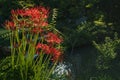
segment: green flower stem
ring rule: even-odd
[[[47,79],[50,78],[50,77],[56,66],[58,61],[55,61],[53,64],[53,65],[50,70],[46,77]]]
[[[12,33],[10,37],[10,42],[11,48],[11,52],[12,62],[11,60],[12,64],[12,68],[14,69],[14,63],[15,51],[13,44],[14,36],[13,37],[14,33],[12,30]]]

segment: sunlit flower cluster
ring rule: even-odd
[[[36,44],[35,48],[36,50],[36,54],[40,54],[41,51],[46,54],[48,54],[52,55],[52,60],[55,60],[59,58],[61,54],[62,53],[60,48],[58,47],[61,43],[63,41],[59,34],[53,30],[49,29],[49,27],[46,27],[49,25],[47,21],[49,14],[49,9],[44,7],[38,6],[40,7],[29,8],[23,9],[11,10],[11,16],[12,14],[10,21],[6,21],[5,24],[6,28],[12,31],[24,29],[24,30],[28,29],[29,30],[29,34],[25,34],[28,35],[36,35],[38,34],[40,39]],[[30,44],[32,44],[31,42]]]
[[[38,7],[23,9],[11,10],[11,16],[12,14],[11,19],[11,21],[6,21],[6,23],[5,24],[7,29],[10,29],[15,30],[16,28],[27,27],[44,27],[48,25],[48,23],[46,19],[48,18],[49,10],[49,9],[44,8],[46,7],[40,7],[42,6]]]

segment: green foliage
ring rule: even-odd
[[[117,54],[118,45],[120,44],[120,39],[115,38],[114,40],[110,39],[110,37],[106,37],[105,39],[105,43],[99,44],[98,44],[95,42],[93,42],[96,48],[99,52],[97,61],[96,62],[97,68],[100,69],[107,69],[111,68],[112,64],[110,63],[116,58]]]
[[[107,37],[105,41],[107,43],[103,44],[98,44],[94,42],[95,47],[99,50],[100,54],[98,57],[97,62],[98,63],[96,63],[98,68],[103,69],[108,69],[110,65],[109,64],[111,59],[115,58],[116,53],[115,52],[115,47],[113,41],[109,38]]]
[[[100,51],[101,55],[105,57],[105,58],[109,58],[114,59],[116,56],[116,51],[115,53],[116,45],[119,43],[118,40],[116,41],[111,40],[108,36],[107,38],[106,36],[105,43],[101,44],[98,44],[94,42],[95,45],[98,50]]]
[[[0,45],[2,46],[6,46],[10,45],[9,42],[9,37],[11,34],[12,33],[7,30],[0,28]]]
[[[12,67],[11,61],[11,57],[6,57],[6,58],[0,61],[1,62],[0,67],[0,79],[5,80],[12,80],[14,77],[19,78],[21,79],[19,75],[21,74],[19,73],[18,72],[18,68],[15,69],[13,70],[11,67]],[[15,72],[15,74],[14,74],[14,70],[16,71]],[[11,74],[12,72],[13,74]],[[14,75],[16,74],[18,75]],[[17,67],[17,66],[16,65],[16,67]]]
[[[24,76],[24,80],[26,80],[26,76],[27,78],[27,80],[33,80],[33,77],[34,79],[34,80],[38,80],[36,79],[37,77],[35,71],[34,72],[34,67],[30,66],[30,65],[26,67],[28,67],[27,70],[28,71],[26,75],[26,69],[23,69],[27,66],[22,66],[22,67],[21,69],[21,64],[16,64],[15,65],[13,70],[11,62],[12,58],[13,57],[6,57],[6,58],[0,61],[1,62],[0,67],[0,79],[3,80],[14,80],[12,79],[17,80],[19,79],[22,80]],[[45,66],[46,66],[46,67],[49,65],[45,65],[44,66],[44,67],[41,68],[40,67],[40,65],[38,65],[38,67],[37,67],[36,65],[37,70],[38,68],[39,67],[40,69],[45,69],[43,70],[45,71],[39,70],[37,71],[41,71],[37,73],[41,73],[42,73],[41,80],[42,78],[44,73],[42,72],[46,72],[46,70]],[[15,57],[15,62],[17,63],[17,59],[16,61],[17,57]],[[34,78],[35,75],[36,77],[36,78]],[[46,73],[49,75],[48,73],[50,72]],[[22,73],[21,71],[22,69]],[[41,74],[37,74],[39,75]]]
[[[119,53],[120,49],[119,48],[120,44],[120,40],[117,35],[116,33],[114,39],[110,38],[111,37],[106,37],[105,41],[103,42],[99,42],[99,44],[95,42],[94,43],[95,48],[93,49],[92,50],[89,46],[89,50],[90,49],[89,51],[86,47],[85,49],[86,53],[84,52],[85,53],[81,52],[82,53],[84,53],[80,56],[82,56],[82,63],[84,64],[81,64],[81,70],[82,70],[79,76],[80,76],[78,80],[119,80],[120,78],[118,74],[120,74],[120,68],[119,70],[120,64],[120,58]],[[95,49],[96,47],[96,50],[93,50]],[[82,51],[82,49],[79,50]]]
[[[23,1],[25,0],[18,0],[20,1],[15,1],[17,4],[23,8],[33,7],[35,4],[34,5],[33,1],[29,0]]]
[[[50,24],[55,27],[56,25],[56,21],[58,12],[57,8],[54,8],[52,12],[53,12],[51,16],[52,16],[51,21],[51,23]]]
[[[97,26],[89,22],[85,22],[80,24],[76,27],[72,28],[63,27],[62,30],[63,28],[63,32],[65,35],[65,44],[70,48],[74,47],[72,48],[78,48],[85,45],[92,45],[92,41],[97,41],[98,43],[98,41],[102,42],[102,40],[104,40],[105,35],[111,34],[111,32],[110,34],[105,26]]]

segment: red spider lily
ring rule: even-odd
[[[49,11],[48,7],[47,9],[44,7],[40,6],[38,7],[37,7],[40,12],[41,10],[42,14],[48,15]]]
[[[20,15],[18,16],[28,16],[32,18],[33,19],[38,18],[42,18],[40,17],[45,18],[49,17],[48,16],[49,9],[47,9],[44,7],[34,7],[34,8],[20,9],[15,10],[11,10],[11,14],[16,16]]]
[[[51,47],[46,44],[44,44],[38,43],[36,47],[36,50],[40,50],[38,49],[44,50],[42,51],[46,53],[44,54],[51,54],[53,56],[52,60],[56,60],[59,59],[60,55],[61,57],[61,51],[58,49]],[[38,51],[37,53],[39,53]]]
[[[36,50],[42,49],[44,53],[45,52],[46,54],[50,54],[50,47],[46,44],[44,44],[38,43],[36,47]]]
[[[5,24],[6,28],[8,29],[15,30],[15,26],[14,22],[10,21],[6,21]]]
[[[50,50],[53,56],[52,60],[54,60],[52,61],[58,60],[61,55],[61,51],[58,49],[54,48],[50,48]]]
[[[51,32],[47,34],[46,37],[46,41],[49,43],[58,43],[58,44],[62,42],[62,39],[59,38],[58,35],[55,34]]]
[[[48,23],[46,22],[44,22],[40,25],[43,26],[48,26]]]
[[[46,21],[40,21],[39,19],[35,19],[33,20],[32,20],[34,24],[32,25],[35,27],[47,27],[48,26],[48,22]]]
[[[25,12],[25,16],[29,16],[33,19],[38,18],[40,18],[41,14],[40,16],[40,11],[36,8],[32,8],[30,9],[26,9]]]
[[[26,15],[25,14],[25,10],[21,9],[16,9],[18,10],[11,10],[11,14],[15,17],[19,15],[22,16]]]
[[[19,26],[24,27],[34,27],[32,26],[37,27],[43,27],[48,25],[47,21],[45,20],[49,17],[48,16],[49,9],[48,9],[44,7],[40,7],[42,6],[38,7],[23,9],[11,10],[12,17],[11,15],[12,22],[13,20],[16,24],[17,22],[17,27],[21,27]],[[11,26],[11,24],[6,25],[9,26]],[[26,19],[24,21],[21,19]]]
[[[5,24],[8,29],[12,30],[19,29],[21,28],[25,30],[31,30],[29,31],[28,31],[28,35],[32,33],[33,36],[37,34],[41,34],[39,35],[40,39],[38,40],[40,40],[42,36],[43,38],[43,43],[45,44],[39,43],[37,44],[36,48],[37,54],[39,54],[41,49],[43,53],[47,54],[52,55],[52,60],[54,61],[58,59],[61,55],[61,51],[59,49],[55,48],[56,45],[61,43],[63,41],[60,37],[60,36],[54,33],[50,32],[50,29],[49,29],[47,20],[49,12],[49,9],[41,6],[40,7],[36,7],[32,8],[22,9],[12,10],[11,12],[12,16],[11,17],[11,21],[6,21],[6,23]],[[26,37],[27,41],[27,44],[33,44],[35,46],[32,42],[28,37]],[[19,44],[14,44],[14,47],[19,47]]]
[[[42,33],[43,32],[42,28],[38,28],[40,27],[36,28],[36,27],[32,29],[31,32],[36,34],[37,33]]]

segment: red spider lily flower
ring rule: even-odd
[[[11,10],[11,14],[14,16],[19,16],[17,15],[24,16],[25,14],[25,10],[21,9],[16,9],[18,10]]]
[[[46,22],[44,22],[40,25],[43,26],[48,26],[48,23]]]
[[[9,29],[14,30],[15,29],[15,25],[14,22],[10,21],[6,21],[5,24],[6,28]]]
[[[34,19],[38,18],[36,19],[41,18],[47,18],[48,16],[48,9],[47,9],[43,7],[37,7],[33,8],[30,8],[25,10],[25,11],[17,11],[20,13],[21,12],[21,14],[18,15],[21,15],[28,16],[32,18],[33,19]],[[23,14],[22,12],[23,12],[25,13]]]
[[[46,37],[46,41],[49,43],[58,43],[58,44],[62,42],[62,39],[59,38],[58,35],[55,34],[51,32],[47,34]]]
[[[53,56],[52,59],[53,61],[58,60],[61,55],[61,51],[58,49],[51,47],[46,44],[44,44],[38,43],[36,47],[37,53],[38,55],[39,51],[38,52],[39,49],[44,50],[42,51],[46,53],[44,54],[49,54]]]
[[[50,50],[53,56],[52,60],[55,61],[59,59],[61,55],[61,51],[58,49],[54,48],[50,48]]]
[[[42,29],[38,27],[37,29],[36,27],[32,29],[31,32],[36,34],[37,33],[42,33],[44,31]]]
[[[11,10],[11,14],[14,15],[18,15],[18,14],[15,10]]]
[[[36,47],[36,50],[42,49],[44,53],[45,52],[46,54],[50,54],[50,47],[46,44],[44,44],[38,43]]]
[[[21,16],[27,16],[25,14],[25,10],[23,9],[18,9],[17,8],[16,13]]]
[[[12,17],[11,15],[12,22],[13,21],[18,25],[16,26],[20,28],[21,27],[28,27],[26,28],[31,27],[43,27],[48,25],[47,21],[49,9],[48,9],[44,7],[40,7],[42,6],[38,7],[23,9],[11,10]],[[23,19],[26,21],[21,21]]]
[[[44,8],[46,7],[38,6],[40,7],[36,7],[38,8],[41,13],[42,11],[42,14],[48,15],[49,13],[49,8]]]
[[[28,16],[29,16],[33,19],[38,18],[40,18],[40,11],[36,8],[29,8],[31,9],[26,9],[25,11],[25,15]]]
[[[33,26],[36,27],[44,27],[48,26],[48,22],[46,21],[40,21],[39,19],[35,19],[31,21],[33,21]]]
[[[48,18],[48,15],[47,14],[41,14],[41,18],[46,18],[44,19]]]

